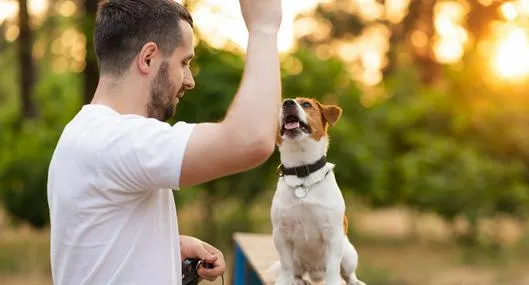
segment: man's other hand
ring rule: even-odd
[[[215,280],[225,272],[225,261],[222,252],[209,244],[198,239],[193,237],[180,235],[180,239],[181,255],[182,260],[189,258],[194,258],[202,260],[206,263],[213,265],[213,268],[209,269],[202,265],[198,269],[198,273],[201,278],[211,281]]]

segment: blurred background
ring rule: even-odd
[[[529,0],[498,1],[494,0],[284,0],[284,19],[280,34],[281,63],[284,97],[314,97],[325,103],[341,105],[345,113],[336,126],[330,129],[331,141],[328,160],[336,164],[336,174],[348,206],[349,234],[360,254],[359,278],[371,285],[529,284],[529,239],[527,222],[529,208]],[[92,31],[97,4],[96,0],[0,0],[0,284],[51,284],[49,257],[49,221],[46,197],[47,167],[57,140],[63,128],[83,104],[90,101],[98,79],[97,66],[92,45]],[[192,11],[196,25],[196,58],[192,64],[197,86],[179,105],[174,121],[202,122],[221,119],[238,86],[243,68],[247,34],[236,0],[194,0],[182,2]],[[237,232],[270,233],[269,210],[277,177],[275,171],[280,161],[276,152],[268,162],[253,170],[175,193],[181,233],[198,236],[224,250],[229,268],[232,264],[232,233]]]

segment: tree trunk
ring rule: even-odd
[[[83,89],[83,101],[85,104],[90,102],[92,99],[98,83],[99,74],[95,52],[93,42],[93,28],[94,28],[97,10],[97,0],[84,0],[84,7],[85,15],[82,29],[84,34],[86,38],[86,47],[85,68],[83,72],[83,79],[84,84]]]
[[[28,11],[27,0],[19,0],[19,26],[20,32],[18,42],[19,43],[18,52],[20,64],[20,95],[22,110],[22,117],[23,119],[36,117],[37,113],[36,107],[33,100],[33,92],[35,81],[35,69],[32,55],[33,37],[29,22],[30,18]]]

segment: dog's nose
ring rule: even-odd
[[[296,104],[296,102],[292,99],[288,99],[283,102],[283,106],[284,108],[291,107],[295,106]]]

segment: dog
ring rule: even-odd
[[[308,275],[313,282],[325,281],[326,285],[338,285],[344,282],[349,285],[366,285],[355,276],[358,262],[358,253],[347,237],[348,222],[345,213],[345,202],[333,172],[334,164],[325,161],[329,143],[328,128],[336,123],[342,114],[342,109],[335,105],[325,105],[314,99],[297,97],[299,98],[283,100],[279,115],[279,126],[277,136],[277,145],[280,155],[279,178],[271,207],[271,215],[273,243],[279,255],[278,271],[275,284],[287,285],[296,284],[308,284],[303,276]]]

